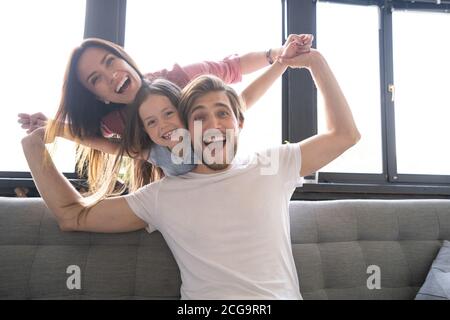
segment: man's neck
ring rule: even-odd
[[[230,168],[230,165],[229,165],[223,169],[216,170],[212,169],[207,166],[203,164],[198,164],[191,172],[199,174],[212,174],[224,172]]]

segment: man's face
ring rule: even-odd
[[[202,96],[196,99],[188,115],[188,126],[190,135],[194,145],[194,151],[198,156],[202,155],[202,164],[198,165],[199,171],[205,170],[208,171],[212,170],[216,171],[226,169],[229,165],[234,157],[237,150],[237,140],[239,132],[242,127],[243,123],[238,121],[231,107],[230,100],[224,91],[213,91]]]

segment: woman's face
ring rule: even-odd
[[[90,47],[85,50],[79,59],[77,71],[79,80],[84,86],[101,100],[116,103],[128,104],[133,101],[137,92],[141,85],[141,80],[138,74],[127,62],[108,51],[102,48]]]
[[[151,94],[147,98],[141,105],[139,109],[139,115],[144,126],[144,129],[154,143],[159,145],[169,147],[171,150],[175,145],[179,143],[178,139],[171,139],[176,130],[184,127],[180,117],[178,111],[168,98],[162,95]]]

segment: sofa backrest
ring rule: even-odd
[[[450,238],[450,200],[343,200],[313,202],[309,201],[291,202],[290,208],[291,220],[291,237],[293,245],[293,252],[299,276],[300,288],[304,299],[413,299],[424,281],[435,257],[441,246],[443,241]],[[374,277],[380,274],[380,289],[373,288]]]
[[[432,262],[444,239],[450,239],[450,200],[343,200],[337,201],[293,201],[290,206],[292,247],[299,277],[301,293],[305,299],[412,299],[424,281]],[[181,281],[177,265],[161,234],[142,231],[119,234],[108,234],[73,232],[61,232],[55,220],[41,199],[0,198],[0,299],[178,299]],[[378,266],[380,271],[381,289],[368,289],[367,280],[373,273],[367,273],[370,266]],[[69,266],[79,266],[81,277],[81,289],[68,289],[67,282],[73,273]]]

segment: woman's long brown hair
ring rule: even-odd
[[[65,73],[60,104],[54,120],[48,123],[45,139],[46,143],[54,141],[57,134],[66,130],[77,139],[81,140],[91,137],[103,137],[100,129],[101,125],[101,119],[108,113],[125,107],[124,104],[111,103],[107,105],[97,99],[95,95],[83,86],[77,76],[77,68],[80,58],[86,49],[91,47],[102,48],[124,60],[143,78],[136,64],[126,52],[118,45],[102,39],[94,38],[84,39],[81,45],[73,50],[68,62]],[[102,198],[108,194],[112,194],[118,177],[120,168],[124,166],[125,161],[120,154],[115,155],[109,154],[78,144],[76,153],[77,165],[77,173],[81,176],[86,176],[90,194],[98,193],[96,197]],[[141,160],[133,160],[129,165],[123,177],[132,190],[142,186],[153,178],[150,174],[152,166]]]

